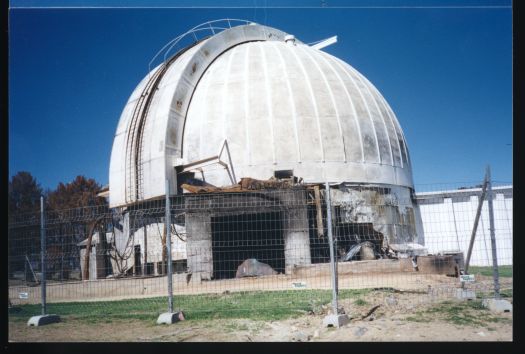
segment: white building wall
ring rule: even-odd
[[[162,238],[164,227],[164,223],[154,223],[146,226],[147,228],[147,263],[156,262],[162,262]],[[186,243],[180,239],[185,239],[186,235],[186,231],[185,227],[179,225],[175,225],[176,230],[181,238],[178,237],[172,230],[171,237],[172,246],[171,244],[172,261],[187,259],[186,248]],[[140,228],[133,233],[133,246],[140,245],[141,253],[141,263],[144,263],[144,251],[146,248],[144,244],[144,228]]]
[[[463,252],[466,259],[475,217],[478,205],[478,197],[481,193],[481,188],[476,189],[422,193],[416,193],[422,218],[425,237],[425,245],[430,253],[459,250]],[[494,221],[498,262],[499,265],[512,265],[512,239],[513,235],[512,224],[512,186],[493,188]],[[483,204],[481,217],[479,223],[470,263],[473,266],[492,266],[492,255],[489,224],[488,203],[486,199]]]

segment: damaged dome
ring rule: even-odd
[[[384,184],[413,188],[411,165],[407,145],[397,118],[381,94],[367,79],[348,64],[333,56],[306,44],[277,29],[255,24],[248,24],[230,28],[189,46],[151,71],[135,89],[124,108],[116,132],[110,161],[110,206],[120,206],[165,195],[165,180],[169,181],[171,194],[177,192],[177,173],[182,167],[216,159],[218,163],[202,166],[197,177],[217,186],[232,184],[243,177],[269,179],[277,171],[288,170],[308,183],[337,182]]]

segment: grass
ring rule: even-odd
[[[364,306],[368,304],[368,302],[366,300],[359,298],[358,299],[354,301],[354,304],[358,306]]]
[[[452,323],[459,326],[476,326],[474,327],[486,326],[491,323],[504,322],[509,322],[511,321],[507,318],[492,314],[489,310],[482,306],[481,300],[466,301],[468,302],[444,301],[435,305],[428,309],[422,311],[418,311],[412,316],[405,318],[407,321],[418,322],[425,322],[437,320],[441,320]]]
[[[173,297],[174,310],[182,309],[189,320],[240,318],[256,320],[278,320],[295,317],[310,312],[331,301],[331,290],[297,290],[293,291],[271,291],[235,292],[224,294],[178,295]],[[83,302],[53,303],[47,305],[47,313],[56,314],[67,320],[78,320],[90,323],[106,323],[118,320],[132,320],[147,321],[154,323],[160,313],[167,311],[167,297],[154,297],[155,298],[121,300],[117,301]],[[42,308],[38,305],[20,305],[17,312],[10,313],[10,320],[17,321],[27,321],[29,317],[40,314]],[[339,299],[348,299],[359,298],[371,291],[366,289],[359,289],[355,290],[340,290]]]
[[[476,293],[476,298],[479,299],[489,298],[493,298],[495,295],[494,291],[480,291]],[[508,298],[512,298],[513,296],[513,289],[511,288],[500,289],[500,296],[505,299]]]
[[[480,267],[482,266],[470,266],[469,269],[469,273],[472,274],[477,274],[485,276],[493,276],[493,270],[492,266]],[[513,277],[513,267],[511,266],[499,266],[498,268],[500,278],[501,277]]]

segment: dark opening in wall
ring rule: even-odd
[[[293,170],[275,170],[274,173],[274,177],[278,179],[287,179],[293,177]]]
[[[373,254],[380,254],[383,241],[383,234],[375,230],[373,223],[369,222],[359,223],[345,222],[345,219],[342,215],[342,211],[340,206],[335,206],[334,210],[335,212],[335,220],[334,231],[337,242],[337,257],[342,258],[349,251],[352,246],[365,242],[369,242],[373,247]],[[362,259],[363,253],[362,251],[355,256],[356,260]]]
[[[134,248],[134,269],[133,271],[134,275],[140,275],[142,274],[141,259],[141,249],[140,245],[135,245]]]
[[[269,212],[265,213],[232,215],[211,218],[213,269],[213,279],[220,279],[235,278],[238,266],[247,259],[254,258],[271,266],[277,272],[284,273],[285,266],[284,249],[284,241],[281,212]]]
[[[333,208],[333,235],[337,251],[336,256],[339,260],[349,251],[352,246],[368,241],[373,245],[373,250],[376,254],[380,252],[383,240],[383,234],[374,230],[373,223],[353,223],[345,222],[341,214],[341,209],[338,205]],[[330,256],[328,242],[326,216],[326,205],[322,204],[322,218],[324,221],[324,229],[323,233],[324,237],[320,237],[317,228],[316,207],[311,205],[308,208],[309,236],[310,242],[311,260],[312,264],[330,262]],[[361,259],[361,251],[352,260],[357,260]]]
[[[187,261],[188,260],[185,259],[181,260],[172,260],[172,273],[176,274],[179,273],[183,273],[187,271]],[[157,262],[157,270],[158,274],[167,274],[167,262]],[[147,273],[149,274],[153,274],[153,268],[152,266],[151,273]],[[147,263],[152,265],[154,263]]]

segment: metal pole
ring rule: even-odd
[[[337,273],[335,262],[334,246],[332,230],[332,220],[331,207],[330,188],[328,182],[326,182],[326,194],[327,216],[327,229],[329,245],[330,255],[331,276],[332,294],[332,309],[334,315],[338,315],[337,287],[336,277]]]
[[[145,276],[147,275],[147,270],[148,272],[147,265],[147,223],[144,219],[145,219],[145,216],[143,216],[143,230],[144,235],[143,239],[144,247],[143,253],[144,252],[142,271],[142,275]]]
[[[24,280],[27,286],[27,269],[28,259],[27,254],[25,254],[24,269]]]
[[[498,270],[497,254],[495,234],[494,220],[493,201],[493,196],[491,182],[491,177],[490,166],[487,166],[487,169],[486,176],[487,174],[488,194],[489,220],[490,226],[491,246],[492,250],[493,268],[494,288],[495,298],[498,299],[500,298],[499,269]]]
[[[468,274],[468,270],[473,247],[477,230],[480,217],[482,209],[482,206],[485,198],[487,186],[487,175],[485,175],[484,183],[483,184],[481,196],[479,198],[478,206],[476,214],[473,228],[472,232],[465,265],[465,273]]]
[[[41,241],[41,294],[42,316],[46,315],[46,273],[45,254],[46,250],[45,237],[45,232],[44,203],[44,199],[41,195],[40,201],[41,227],[40,231]]]
[[[172,271],[171,238],[171,227],[170,204],[170,195],[169,180],[166,180],[165,185],[166,192],[165,219],[166,236],[167,254],[167,267],[168,289],[168,312],[173,314],[173,299],[172,276]]]

